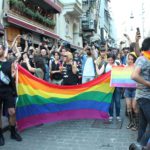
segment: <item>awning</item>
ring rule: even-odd
[[[70,44],[71,46],[71,48],[78,50],[83,50],[83,48],[72,44]]]
[[[2,24],[0,22],[0,34],[2,34],[3,36],[4,32],[4,28]]]
[[[23,21],[23,20],[18,19],[11,16],[8,16],[7,18],[8,22],[19,26],[24,28],[35,32],[49,37],[56,39],[60,39],[60,37],[56,34],[47,30],[41,28],[31,24],[31,23]]]
[[[90,38],[90,42],[93,42],[101,40],[100,39],[100,35],[96,34]]]
[[[44,0],[44,2],[46,2],[48,4],[60,13],[61,11],[61,7],[53,2],[52,0]]]
[[[78,50],[83,50],[83,48],[79,46],[77,46],[61,38],[60,38],[62,41],[70,44],[70,48]]]

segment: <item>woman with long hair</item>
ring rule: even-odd
[[[39,56],[34,56],[34,67],[31,66],[29,62],[29,58],[26,58],[25,61],[27,65],[28,70],[33,73],[34,73],[35,76],[39,78],[44,79],[45,69],[44,60]]]

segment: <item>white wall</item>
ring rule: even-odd
[[[2,19],[3,15],[2,17],[3,13],[2,11],[4,10],[2,10],[3,4],[3,0],[0,0],[0,22],[2,22]]]
[[[63,3],[70,3],[74,2],[75,3],[77,1],[81,3],[82,3],[82,0],[59,0]]]
[[[81,46],[82,48],[82,37],[79,36],[79,32],[80,26],[79,27],[80,22],[80,18],[75,16],[71,16],[66,13],[67,12],[67,8],[65,8],[65,5],[64,8],[62,8],[62,12],[59,14],[57,14],[57,23],[56,27],[57,33],[62,39],[67,41],[77,46]],[[66,2],[70,3],[72,2],[76,2],[76,0],[64,0],[60,0],[62,3],[62,4],[66,5],[65,4]],[[74,33],[73,28],[73,26],[75,23],[77,28],[75,34],[72,33]],[[65,2],[63,3],[62,1],[63,1]],[[74,39],[75,37],[75,41]]]

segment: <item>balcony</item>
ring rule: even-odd
[[[83,12],[82,9],[82,8],[79,2],[75,1],[77,2],[72,2],[64,4],[64,9],[66,10],[66,14],[70,15],[71,16],[77,17],[81,16]]]
[[[56,13],[60,13],[61,11],[61,7],[57,4],[53,1],[55,0],[8,0],[12,3],[16,5],[19,1],[20,6],[22,6],[21,2],[22,3],[23,2],[26,6],[30,6],[29,5],[35,8],[37,7],[35,6],[40,6],[40,7],[48,12]]]
[[[82,30],[84,31],[88,31],[86,32],[90,31],[93,32],[91,31],[96,31],[96,27],[97,25],[96,20],[84,18],[83,20],[82,18]]]
[[[19,16],[18,15],[39,23],[52,29],[54,29],[55,23],[55,14],[58,13],[58,9],[57,11],[55,7],[54,9],[54,6],[59,8],[55,3],[50,0],[39,0],[35,2],[34,0],[9,0],[9,7],[10,7],[6,13],[11,12],[17,16]]]
[[[9,24],[7,24],[7,26],[8,28],[10,23],[11,25],[12,24],[19,27],[35,32],[46,36],[51,37],[55,39],[59,39],[60,37],[56,34],[55,34],[54,30],[51,29],[41,24],[31,20],[25,17],[18,15],[11,13],[13,12],[8,12],[7,15],[7,21]]]
[[[85,5],[92,5],[96,3],[96,0],[82,0],[82,4]]]

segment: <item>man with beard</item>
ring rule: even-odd
[[[85,65],[84,63],[83,70],[82,79],[82,83],[85,83],[94,79],[95,77],[95,69],[94,60],[92,56],[92,52],[90,47],[87,47],[85,50],[87,55],[86,58]]]

